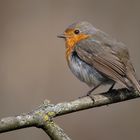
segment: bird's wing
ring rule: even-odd
[[[129,88],[129,87],[126,81],[126,69],[125,65],[117,55],[115,51],[113,51],[111,47],[109,45],[105,44],[103,44],[107,46],[101,46],[100,42],[94,40],[90,40],[90,42],[87,38],[87,40],[83,40],[76,44],[75,48],[75,52],[76,50],[78,56],[84,61],[95,68],[100,72],[111,79],[115,81],[120,83],[126,87]]]

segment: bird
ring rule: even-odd
[[[65,40],[66,54],[66,59],[69,67],[73,74],[81,81],[87,84],[91,88],[86,95],[87,96],[88,96],[97,88],[102,85],[106,85],[107,84],[111,85],[108,91],[109,93],[113,89],[115,84],[117,83],[121,85],[129,90],[133,90],[138,91],[139,94],[140,92],[140,86],[138,80],[136,76],[135,70],[131,62],[129,53],[127,48],[126,45],[110,36],[106,33],[96,28],[90,23],[86,21],[82,21],[80,22],[76,22],[68,26],[64,32],[62,34],[58,35],[59,38],[63,38]]]

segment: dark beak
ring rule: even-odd
[[[56,36],[59,38],[61,38],[66,39],[66,35],[65,34],[61,34]]]

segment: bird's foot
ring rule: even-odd
[[[115,89],[110,89],[105,93],[111,94],[115,91],[117,90]]]
[[[115,89],[110,89],[112,90],[108,90],[106,93],[111,96],[113,96],[117,95],[118,91]]]
[[[111,86],[107,92],[108,93],[113,93],[111,92],[115,90],[113,88],[115,84],[115,81]]]
[[[86,97],[90,97],[94,104],[95,101],[92,95],[91,96],[92,91],[90,91],[92,90],[88,91],[86,95],[80,96],[79,99]]]

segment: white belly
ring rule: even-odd
[[[92,67],[83,61],[77,56],[76,52],[72,52],[74,53],[69,57],[69,64],[68,64],[73,74],[80,80],[93,87],[98,85],[104,81],[108,81],[108,79],[104,76],[99,73],[94,67]]]

